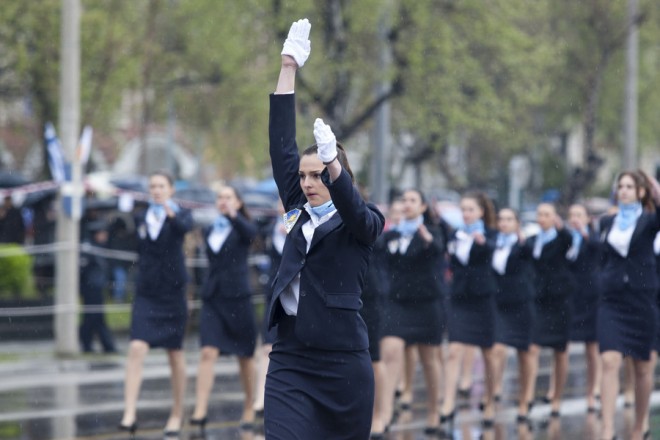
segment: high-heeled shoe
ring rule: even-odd
[[[207,416],[204,416],[204,417],[197,419],[191,417],[189,420],[189,424],[192,426],[199,426],[200,431],[204,431],[207,423]]]
[[[483,420],[482,418],[481,424],[483,429],[491,429],[493,428],[495,423],[493,418],[485,418]]]
[[[457,393],[459,398],[461,398],[466,399],[470,397],[471,393],[471,386],[464,388],[458,388]]]
[[[448,414],[441,414],[440,417],[440,425],[445,424],[449,423],[449,424],[453,423],[455,416],[455,410],[453,410]]]
[[[138,424],[137,426],[137,421],[135,421],[130,425],[125,425],[121,423],[118,426],[118,430],[128,432],[132,435],[134,435],[137,430]]]
[[[164,430],[163,433],[164,437],[167,438],[178,438],[180,435],[180,430]]]

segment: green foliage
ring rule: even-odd
[[[32,257],[24,251],[21,246],[13,244],[0,244],[0,264],[0,299],[19,299],[36,298],[36,293],[32,272]]]

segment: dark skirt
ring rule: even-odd
[[[203,300],[200,316],[200,340],[201,346],[211,346],[217,348],[221,354],[231,354],[243,357],[250,357],[254,355],[257,335],[254,311],[250,296],[229,299],[215,296]]]
[[[438,345],[442,343],[445,326],[444,308],[441,298],[414,301],[395,301],[391,299],[387,300],[382,326],[382,337],[391,336],[402,338],[407,345],[421,344],[432,345]]]
[[[149,296],[137,294],[133,302],[130,339],[143,341],[153,348],[161,347],[166,349],[177,350],[182,348],[187,318],[187,306],[183,289],[180,294],[164,296]]]
[[[551,348],[557,351],[565,351],[567,347],[569,339],[571,326],[571,305],[569,296],[557,296],[555,297],[546,297],[534,300],[534,322],[532,328],[532,343],[539,346]]]
[[[491,347],[495,341],[495,308],[494,299],[491,295],[476,296],[451,296],[449,300],[448,315],[448,338],[450,343],[453,342],[460,343],[482,347]]]
[[[377,298],[369,297],[367,298],[363,298],[363,306],[360,313],[367,327],[369,344],[369,352],[372,362],[376,362],[380,360],[379,342],[381,338],[381,320],[380,316],[382,309],[382,302]]]
[[[270,440],[294,440],[327,439],[365,440],[369,438],[374,397],[374,378],[368,351],[331,351],[305,347],[294,335],[295,317],[285,317],[278,325],[278,336],[271,352],[265,389],[264,416],[265,437]]]
[[[656,290],[633,290],[628,287],[622,291],[602,297],[598,309],[597,332],[600,352],[615,351],[639,360],[649,360],[656,333]]]
[[[495,342],[516,348],[518,350],[527,351],[531,342],[531,334],[530,330],[532,327],[534,312],[531,301],[525,301],[523,302],[496,303],[496,325]]]
[[[597,341],[597,326],[598,304],[599,300],[598,296],[592,295],[588,296],[580,294],[574,294],[572,301],[572,312],[570,335],[570,341],[585,342],[589,343]]]

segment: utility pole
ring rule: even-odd
[[[638,58],[639,36],[637,20],[638,10],[638,0],[628,0],[628,19],[629,29],[627,37],[626,52],[626,70],[624,124],[624,153],[623,161],[624,169],[632,169],[636,168],[638,163],[637,156],[638,94]]]
[[[71,181],[62,185],[57,220],[57,241],[65,245],[63,250],[58,251],[56,255],[55,278],[55,310],[54,329],[56,341],[56,350],[59,355],[69,356],[77,353],[79,349],[78,344],[77,326],[79,282],[78,252],[79,246],[79,222],[81,214],[81,198],[82,192],[81,177],[82,173],[79,156],[76,152],[80,128],[80,0],[61,0],[61,52],[59,114],[59,130],[64,154],[71,162]],[[61,202],[64,196],[71,197],[71,211],[70,216],[65,213]]]

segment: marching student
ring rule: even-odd
[[[255,383],[254,355],[257,334],[249,280],[248,255],[249,249],[257,233],[257,228],[251,221],[242,199],[235,187],[225,186],[219,190],[216,203],[219,214],[211,227],[207,228],[205,235],[206,253],[209,263],[208,275],[201,289],[202,306],[200,313],[200,342],[201,350],[197,376],[195,408],[189,424],[199,426],[202,432],[208,419],[208,405],[215,378],[214,369],[215,362],[220,354],[232,354],[238,357],[240,376],[244,394],[243,410],[240,423],[242,428],[250,428],[254,421],[254,411],[253,407]]]
[[[328,125],[318,118],[313,126],[316,143],[299,154],[296,141],[295,80],[297,69],[303,66],[310,53],[309,22],[305,19],[293,23],[283,47],[281,69],[275,93],[270,96],[269,140],[273,173],[286,213],[287,236],[282,255],[282,261],[275,279],[269,314],[269,328],[277,324],[277,337],[270,355],[264,403],[265,436],[269,439],[304,439],[321,438],[366,439],[370,434],[374,396],[374,376],[369,353],[367,328],[359,313],[361,306],[360,296],[373,246],[383,229],[384,218],[375,206],[364,201],[355,185],[345,152]]]
[[[166,171],[158,171],[149,176],[150,205],[145,214],[136,219],[139,258],[137,283],[133,306],[124,392],[125,406],[119,429],[133,433],[137,430],[137,401],[141,385],[144,360],[150,348],[161,347],[166,349],[171,370],[173,404],[165,429],[165,436],[179,436],[183,419],[183,402],[186,380],[184,354],[182,348],[187,316],[187,307],[185,291],[188,278],[183,250],[184,235],[192,229],[192,217],[190,211],[179,207],[171,198],[174,192],[173,179]]]

